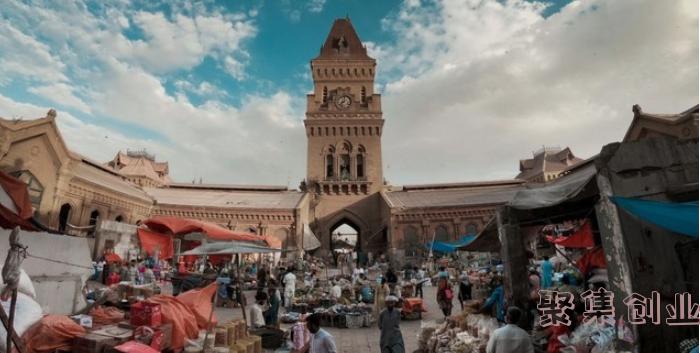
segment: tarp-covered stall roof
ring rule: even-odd
[[[470,242],[468,244],[457,247],[457,250],[475,252],[499,252],[501,245],[498,236],[498,232],[495,220],[493,218],[480,233]]]
[[[509,207],[520,210],[529,210],[554,206],[570,200],[577,197],[581,193],[596,174],[596,169],[594,163],[589,164],[570,174],[561,177],[548,184],[542,185],[537,185],[522,189],[516,193],[512,200],[507,203]]]
[[[258,241],[263,242],[264,238],[255,234],[247,232],[233,231],[212,223],[191,219],[163,216],[158,216],[142,222],[148,226],[151,230],[165,234],[182,235],[192,233],[203,233],[208,239],[222,241],[250,241],[254,242]]]
[[[235,254],[258,253],[270,253],[279,252],[282,250],[252,244],[245,242],[230,241],[226,242],[216,242],[204,244],[194,249],[185,252],[181,255],[224,255]]]

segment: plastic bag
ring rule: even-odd
[[[20,274],[18,286],[18,292],[23,293],[27,295],[33,299],[36,299],[36,292],[32,282],[30,278],[24,270],[20,268]],[[2,279],[2,276],[0,276],[0,291],[4,290],[5,285]],[[1,265],[0,270],[1,272],[2,267]]]
[[[42,318],[42,310],[40,305],[31,297],[23,293],[18,293],[13,326],[18,336],[22,336],[28,329]],[[4,326],[0,325],[0,351],[6,351],[6,332]],[[9,298],[7,301],[3,301],[2,304],[3,308],[9,317],[10,302]]]
[[[123,320],[125,315],[124,312],[114,307],[109,307],[97,306],[90,311],[89,315],[93,317],[93,324],[104,325],[114,324]]]

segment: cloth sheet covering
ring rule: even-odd
[[[37,323],[30,328],[21,336],[24,343],[27,353],[47,353],[55,351],[57,349],[63,349],[71,347],[74,338],[86,335],[86,330],[67,316],[59,315],[46,315]]]
[[[550,242],[554,244],[570,248],[587,248],[592,247],[595,245],[593,237],[592,227],[590,222],[586,221],[575,233],[567,237],[563,236],[559,237],[547,236],[546,239]]]
[[[613,196],[611,199],[616,205],[632,215],[643,221],[653,224],[676,233],[683,234],[697,239],[699,235],[699,220],[698,201],[679,203],[654,201]]]
[[[25,230],[35,231],[36,229],[29,220],[31,219],[33,213],[31,201],[28,194],[27,185],[23,182],[1,171],[0,172],[0,226],[4,228],[9,229],[19,226]]]
[[[595,247],[597,248],[587,250],[577,262],[577,266],[583,275],[587,275],[589,271],[595,268],[600,268],[604,269],[607,267],[607,263],[605,257],[604,249],[601,247]]]
[[[432,242],[432,250],[436,252],[447,253],[453,253],[459,248],[466,246],[473,241],[477,237],[474,235],[465,235],[459,240],[455,242],[448,242],[436,241],[427,243],[426,246],[429,250],[431,247]]]

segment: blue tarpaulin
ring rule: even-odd
[[[474,235],[465,235],[459,240],[455,242],[450,242],[434,241],[432,245],[432,249],[434,252],[449,253],[456,251],[458,247],[466,246],[477,237]],[[431,249],[431,244],[430,242],[426,244],[427,249]]]
[[[698,238],[699,215],[698,210],[698,201],[692,202],[678,203],[644,200],[620,197],[610,197],[616,205],[636,217],[642,220],[671,231],[693,237]]]

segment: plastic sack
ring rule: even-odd
[[[13,326],[18,336],[23,336],[21,335],[42,318],[42,310],[40,305],[31,297],[23,293],[18,293]],[[5,352],[6,350],[6,332],[4,326],[0,325],[0,351]],[[9,317],[10,303],[9,298],[7,301],[3,301],[2,304],[3,308]]]
[[[190,308],[196,318],[196,323],[200,329],[207,329],[211,312],[213,310],[212,303],[212,298],[217,290],[217,283],[215,282],[206,287],[199,289],[195,289],[182,293],[176,297],[178,300]],[[211,328],[215,327],[217,323],[216,314],[212,314]]]
[[[74,338],[86,335],[86,329],[76,323],[67,316],[57,315],[46,315],[22,335],[22,340],[25,342],[26,353],[46,353],[55,351],[57,349],[71,348]]]
[[[20,276],[18,286],[18,292],[25,294],[33,299],[36,299],[36,294],[35,289],[32,282],[30,278],[24,270],[20,268]],[[5,286],[3,279],[2,281],[2,276],[0,276],[0,292]],[[0,266],[0,271],[2,270],[2,266]]]
[[[134,341],[129,341],[114,347],[117,351],[128,353],[158,353],[161,351],[154,349],[147,345]]]
[[[89,311],[89,315],[92,316],[94,324],[102,325],[106,325],[113,324],[123,321],[125,315],[124,312],[114,307],[98,306]]]
[[[161,314],[163,323],[172,323],[173,327],[172,336],[172,348],[177,351],[185,346],[186,339],[194,339],[198,337],[199,331],[195,315],[189,307],[175,297],[164,295],[156,295],[146,300],[152,303],[157,303],[161,305]]]

